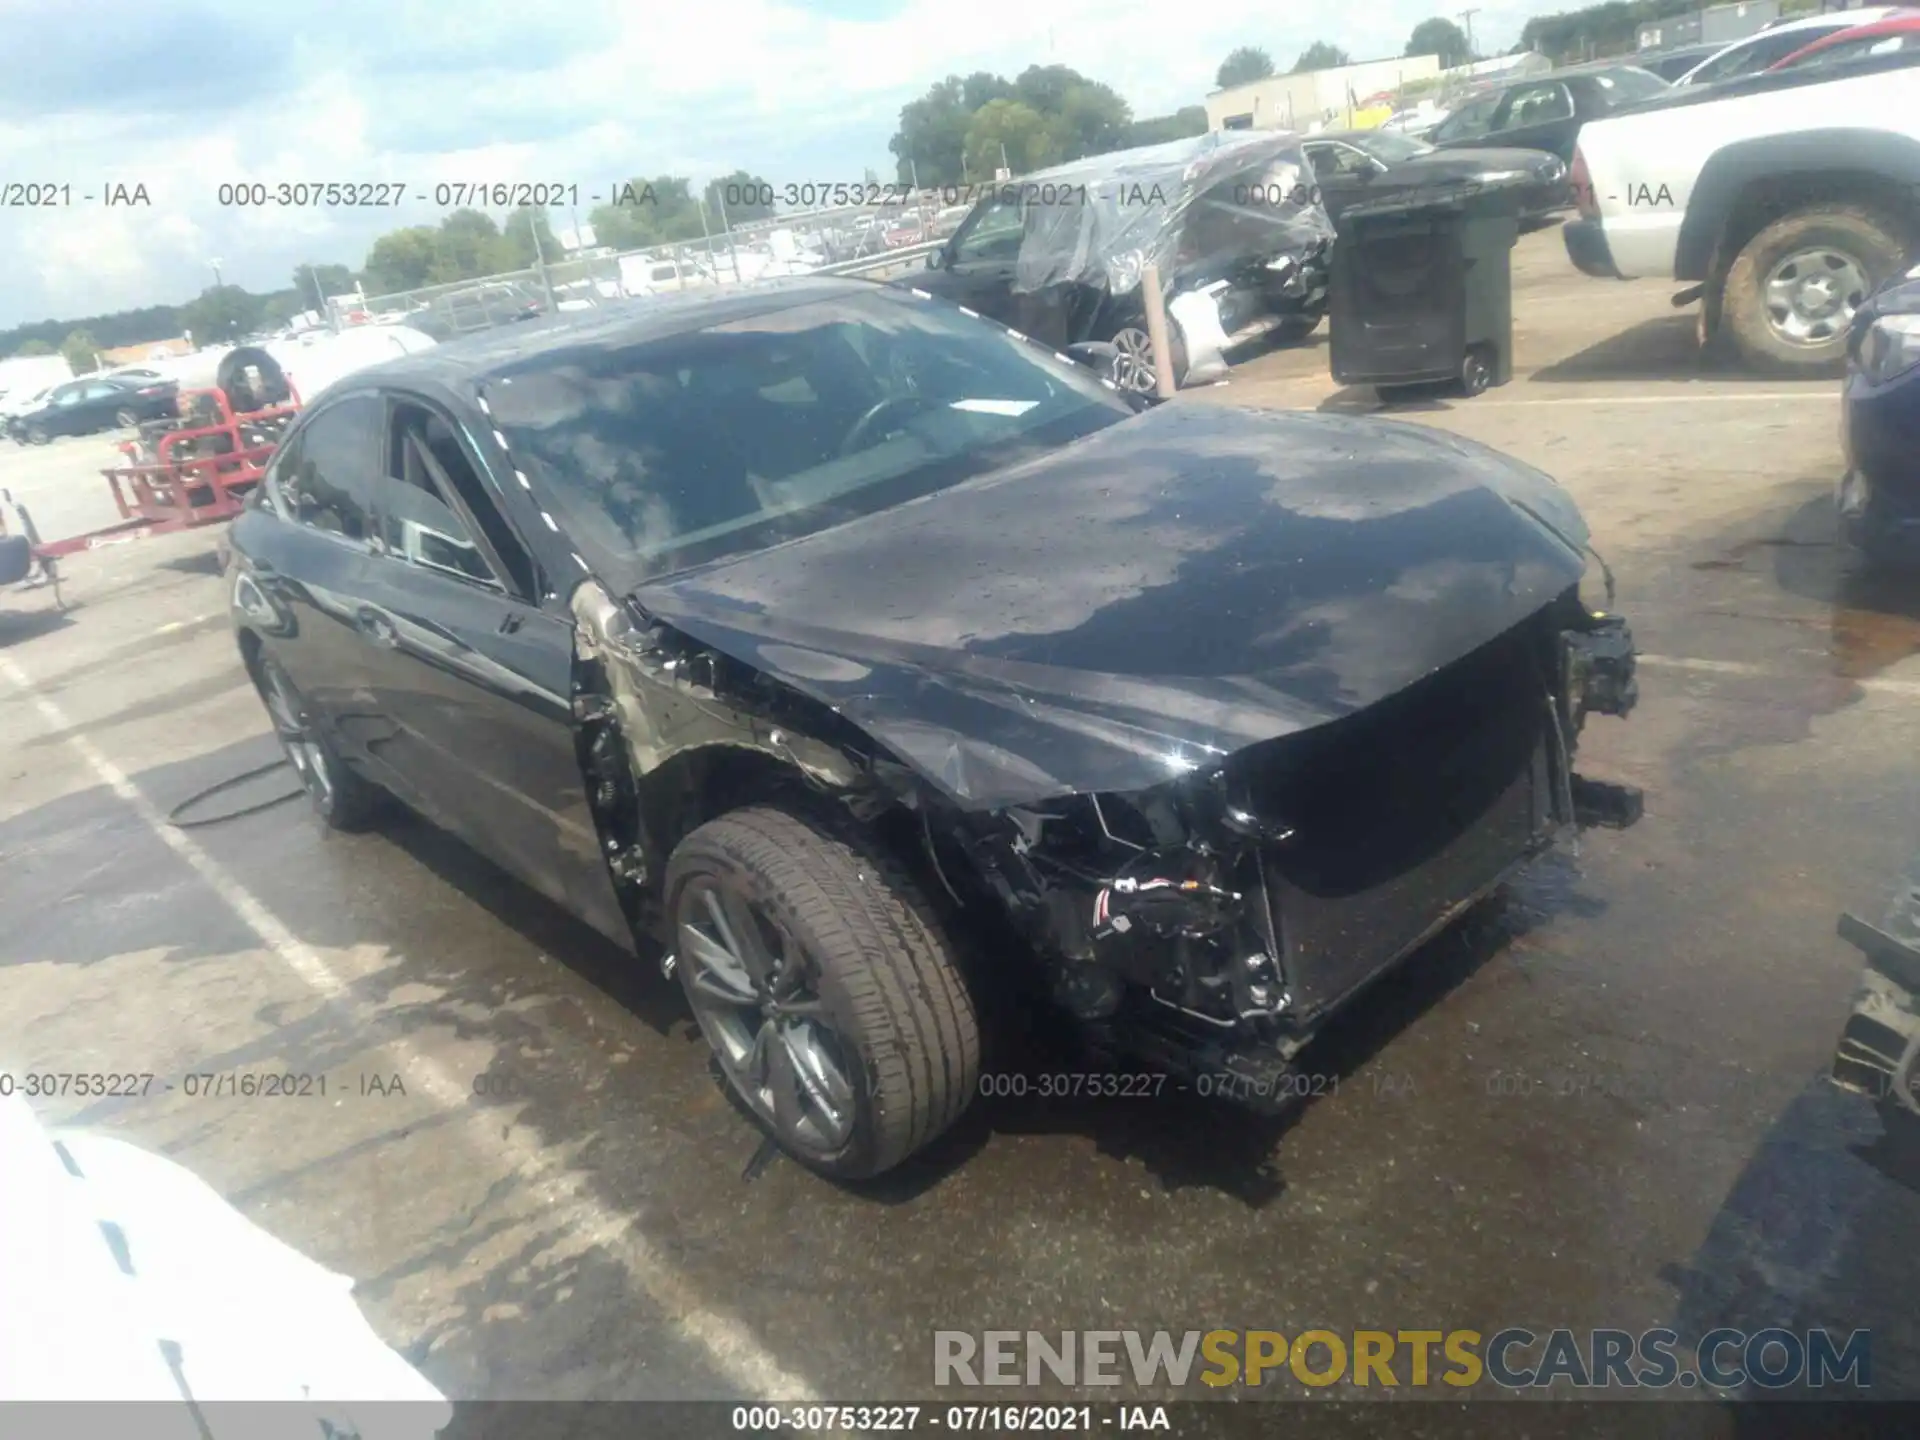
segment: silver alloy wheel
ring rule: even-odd
[[[270,666],[266,669],[265,701],[279,740],[290,764],[317,805],[324,809],[333,803],[334,789],[327,752],[312,738],[301,701],[290,684],[277,668]]]
[[[115,420],[117,427],[124,429],[131,429],[136,428],[139,422],[136,414],[131,409],[122,409],[116,413]]]
[[[691,877],[682,891],[676,925],[677,957],[696,1019],[719,1060],[728,1081],[740,1098],[788,1144],[826,1157],[839,1153],[852,1138],[858,1115],[843,1044],[825,1022],[812,967],[797,939],[772,924],[746,897],[711,875]]]
[[[1830,246],[1816,246],[1791,253],[1777,262],[1763,284],[1762,296],[1770,328],[1781,339],[1795,346],[1825,347],[1846,332],[1855,310],[1872,288],[1858,260]]]
[[[1157,383],[1151,339],[1144,327],[1128,326],[1116,332],[1111,339],[1119,353],[1115,359],[1113,380],[1121,389],[1150,394],[1156,389]]]

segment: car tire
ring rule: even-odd
[[[869,1178],[894,1168],[946,1130],[964,1112],[979,1082],[981,1045],[978,1015],[951,946],[919,887],[905,869],[851,827],[781,808],[758,806],[729,812],[693,830],[674,851],[664,883],[677,973],[726,1087],[785,1152],[816,1172],[841,1181]]]
[[[25,432],[25,443],[37,446],[41,446],[50,443],[51,437],[44,429],[38,426],[29,426]]]
[[[1279,346],[1289,346],[1299,344],[1314,334],[1324,317],[1318,313],[1308,315],[1291,316],[1283,319],[1274,332],[1275,344]]]
[[[1721,304],[1726,335],[1748,367],[1770,373],[1809,378],[1838,376],[1844,372],[1847,323],[1856,304],[1902,267],[1905,248],[1891,222],[1866,207],[1836,204],[1794,212],[1767,225],[1742,248],[1727,272]]]
[[[1129,322],[1117,326],[1104,338],[1105,342],[1116,345],[1122,353],[1122,374],[1143,374],[1148,377],[1145,384],[1129,383],[1116,377],[1122,388],[1145,394],[1157,393],[1157,380],[1150,362],[1139,358],[1151,354],[1146,323],[1142,320],[1137,323]],[[1185,383],[1189,368],[1186,345],[1177,325],[1168,318],[1169,347],[1172,351],[1176,389]]]
[[[139,417],[130,409],[122,409],[117,411],[114,418],[116,426],[122,430],[133,429],[139,425]]]
[[[320,819],[332,830],[352,832],[366,829],[378,819],[384,807],[386,793],[344,765],[321,729],[314,722],[304,699],[280,666],[263,654],[251,667],[256,685],[286,757]]]

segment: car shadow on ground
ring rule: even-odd
[[[1702,351],[1698,339],[1698,319],[1690,310],[1644,321],[1558,361],[1531,372],[1526,381],[1559,383],[1646,380],[1669,381],[1705,380],[1779,384],[1782,379],[1729,363],[1723,358]]]
[[[75,606],[57,607],[52,600],[50,591],[35,590],[25,594],[32,597],[45,597],[39,608],[15,608],[15,597],[9,596],[7,605],[0,605],[0,649],[66,628],[73,623],[69,613]]]
[[[218,577],[223,573],[223,561],[218,549],[209,549],[191,555],[167,559],[159,562],[157,568],[184,574]]]
[[[1840,1349],[1855,1331],[1868,1331],[1872,1400],[1920,1398],[1920,1318],[1910,1301],[1920,1277],[1920,1142],[1900,1117],[1881,1114],[1869,1098],[1840,1090],[1817,1074],[1779,1115],[1737,1178],[1697,1251],[1660,1272],[1677,1293],[1671,1327],[1690,1343],[1721,1326],[1752,1334],[1774,1326],[1799,1333],[1825,1328]],[[1778,1390],[1748,1384],[1741,1399],[1865,1399],[1858,1389],[1843,1380],[1812,1390],[1803,1380]],[[1734,1435],[1771,1433],[1758,1415],[1752,1428],[1736,1427]],[[1728,1347],[1719,1359],[1739,1361],[1739,1347]]]
[[[325,835],[301,798],[190,832],[303,943],[321,950],[357,947],[392,957],[351,981],[351,1003],[271,1019],[265,1035],[194,1064],[207,1071],[273,1062],[316,1071],[349,1064],[371,1046],[431,1032],[487,1041],[495,1058],[475,1073],[473,1105],[497,1105],[552,1146],[588,1145],[617,1195],[652,1130],[698,1135],[713,1167],[751,1182],[775,1156],[724,1093],[677,983],[665,978],[650,946],[636,957],[507,875],[455,837],[400,810],[367,835]],[[1374,985],[1324,1029],[1296,1063],[1302,1074],[1333,1081],[1268,1117],[1164,1083],[1149,1104],[1104,1097],[1046,1099],[1029,1083],[1026,1095],[979,1096],[949,1133],[886,1177],[844,1188],[853,1200],[900,1206],[937,1187],[996,1136],[1077,1135],[1091,1139],[1102,1157],[1137,1160],[1167,1190],[1212,1189],[1257,1209],[1285,1191],[1283,1138],[1317,1098],[1355,1080],[1395,1037],[1521,936],[1562,914],[1591,915],[1601,903],[1582,893],[1573,861],[1550,853]],[[258,950],[261,941],[222,906],[209,906],[175,853],[107,789],[95,785],[0,823],[0,852],[19,859],[0,869],[0,911],[20,918],[0,950],[0,964],[86,964],[154,951],[176,965]],[[227,778],[270,764],[277,751],[266,735],[137,774],[133,781],[164,816]],[[1086,1071],[1094,1064],[1062,1023],[1041,1019],[992,1031],[991,1073],[1036,1077]],[[392,889],[396,850],[526,944],[485,941],[490,929],[414,879]],[[279,772],[194,806],[180,818],[197,821],[287,794],[289,774]],[[613,1001],[641,1030],[607,1025],[556,967]],[[108,900],[130,885],[161,898],[143,911],[136,929]],[[104,1120],[122,1104],[105,1100],[82,1120]],[[1103,1058],[1100,1070],[1120,1074],[1142,1068]]]
[[[1839,682],[1867,680],[1920,652],[1920,568],[1908,570],[1869,567],[1840,539],[1830,487],[1823,484],[1818,492],[1785,513],[1766,533],[1733,541],[1690,565],[1695,571],[1746,572],[1765,575],[1779,592],[1826,607],[1827,615],[1817,622],[1826,632],[1827,669]]]

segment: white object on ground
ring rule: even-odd
[[[5,1303],[0,1305],[0,1401],[192,1401],[216,1440],[282,1434],[320,1440],[323,1420],[364,1440],[428,1440],[453,1418],[447,1399],[376,1334],[352,1298],[352,1279],[327,1270],[251,1223],[190,1171],[125,1141],[89,1134],[49,1136],[22,1097],[0,1098],[0,1274],[6,1277]],[[125,1411],[122,1434],[203,1440],[192,1409],[179,1403]],[[37,1415],[56,1433],[101,1433],[99,1413],[12,1411],[7,1430]]]

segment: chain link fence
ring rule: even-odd
[[[706,239],[623,252],[602,251],[518,270],[386,294],[330,301],[330,318],[336,326],[404,323],[442,341],[554,309],[571,312],[630,296],[725,286],[802,273],[859,274],[887,278],[924,266],[926,253],[957,226],[966,208],[957,189],[952,196],[928,190],[904,204],[840,207],[743,223]]]

